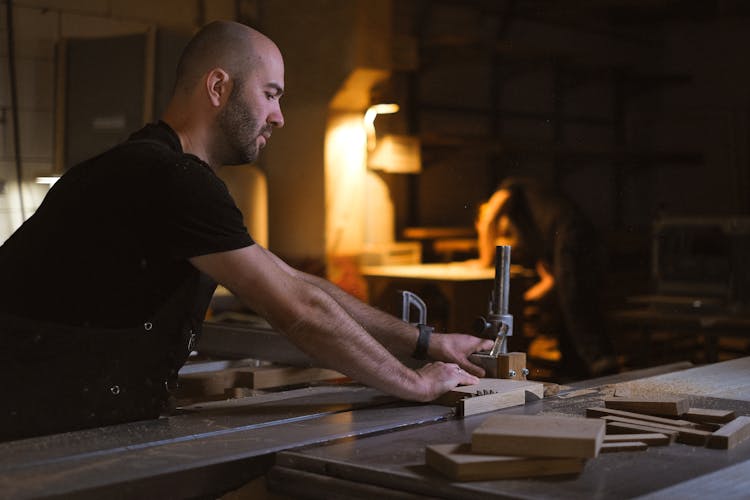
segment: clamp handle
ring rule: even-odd
[[[410,321],[411,311],[411,306],[414,306],[418,310],[419,318],[415,324],[426,324],[426,315],[427,311],[425,302],[418,296],[412,292],[408,291],[400,291],[402,298],[402,320],[408,323],[413,323]]]

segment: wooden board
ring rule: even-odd
[[[645,398],[604,397],[605,408],[621,410],[650,415],[678,417],[688,412],[689,407],[689,403],[687,399],[681,397],[664,395],[659,397]]]
[[[698,408],[689,408],[688,412],[685,414],[684,418],[692,422],[707,423],[725,423],[733,420],[736,416],[734,411],[729,410]]]
[[[586,409],[586,416],[590,418],[596,418],[610,416],[616,416],[640,420],[647,422],[683,427],[695,427],[694,423],[686,420],[672,419],[626,411],[607,408],[594,407]]]
[[[322,368],[313,368],[281,366],[267,366],[265,367],[257,367],[238,370],[237,377],[235,381],[236,386],[259,389],[307,383],[316,381],[346,378],[343,374],[333,370]]]
[[[616,452],[627,451],[640,451],[644,450],[648,448],[648,444],[644,442],[636,441],[623,441],[621,442],[606,442],[602,444],[600,451],[602,453]]]
[[[597,456],[602,443],[605,431],[605,422],[600,420],[570,417],[527,415],[496,415],[488,418],[472,433],[472,451],[479,453],[517,456],[570,457],[588,458]]]
[[[608,422],[616,422],[634,425],[644,425],[654,429],[655,432],[670,431],[677,431],[676,441],[687,444],[703,446],[707,443],[709,437],[713,433],[692,428],[673,426],[655,423],[648,423],[634,419],[630,419],[622,417],[612,416],[607,416],[602,419]]]
[[[667,435],[671,442],[677,439],[678,431],[667,430],[649,426],[645,424],[642,425],[619,422],[607,422],[607,434],[621,434],[644,433],[658,433]]]
[[[670,445],[671,439],[668,435],[661,433],[630,433],[628,434],[607,434],[604,438],[604,444],[610,443],[629,442],[642,442],[652,446],[657,446]]]
[[[453,480],[462,481],[473,481],[543,476],[580,473],[585,465],[585,459],[580,458],[520,457],[513,457],[481,454],[473,453],[469,444],[440,444],[425,447],[425,457],[427,465]]]
[[[306,383],[324,380],[343,378],[342,374],[333,370],[318,368],[293,367],[272,365],[258,367],[236,368],[206,372],[199,372],[180,375],[180,388],[178,394],[180,398],[199,397],[209,395],[225,395],[228,390],[239,387],[254,389],[259,389]]]
[[[544,384],[536,382],[521,381],[506,379],[492,379],[486,378],[480,380],[478,384],[457,387],[435,400],[436,403],[456,407],[458,416],[467,416],[513,406],[523,405],[528,400],[542,399],[544,395]]]
[[[726,449],[730,449],[742,442],[750,436],[750,417],[746,416],[740,416],[725,425],[720,429],[712,434],[709,439],[708,446],[712,448]]]

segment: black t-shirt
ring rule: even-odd
[[[0,311],[14,316],[70,325],[117,328],[139,325],[150,317],[182,286],[198,272],[187,259],[195,256],[241,248],[254,244],[243,223],[242,216],[223,183],[207,165],[195,156],[183,153],[178,136],[166,123],[150,124],[132,135],[127,142],[72,168],[52,187],[38,210],[0,248]]]

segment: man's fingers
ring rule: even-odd
[[[479,382],[478,378],[457,365],[453,365],[455,366],[456,373],[458,377],[458,385],[471,385],[475,384]]]
[[[486,339],[481,342],[481,343],[479,347],[479,350],[491,350],[494,344],[493,340]]]
[[[479,377],[483,377],[485,374],[485,370],[481,367],[467,360],[466,362],[461,364],[461,366],[464,370],[473,375]]]

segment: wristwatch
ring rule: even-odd
[[[416,347],[412,355],[412,357],[416,359],[421,360],[427,359],[427,354],[429,343],[430,337],[434,330],[434,328],[430,326],[421,323],[417,325],[419,332]]]

